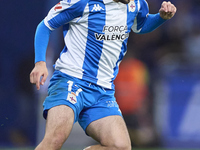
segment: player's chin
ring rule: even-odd
[[[121,3],[128,4],[130,1],[131,0],[119,0]]]

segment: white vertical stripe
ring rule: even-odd
[[[123,40],[119,41],[120,40],[104,40],[103,45],[102,52],[99,63],[99,67],[97,77],[98,79],[102,79],[97,81],[97,84],[104,86],[107,84],[107,86],[111,87],[111,84],[108,85],[108,84],[112,79],[114,77],[113,72],[114,74],[114,70],[113,70],[116,66],[116,62],[118,61],[122,46]],[[109,27],[113,26],[114,28],[117,26],[124,26],[124,28],[127,24],[127,6],[121,3],[117,3],[113,2],[113,3],[109,5],[105,5],[106,7],[106,20],[105,25]],[[114,32],[105,31],[105,35],[121,34],[125,33],[125,31],[119,32],[121,31],[112,31]],[[120,12],[121,10],[121,14]],[[108,21],[109,19],[109,23]]]
[[[67,53],[63,53],[60,57],[62,59],[58,59],[56,63],[56,69],[58,69],[63,72],[67,74],[75,77],[82,78],[83,72],[82,66],[83,66],[85,55],[85,49],[87,41],[88,29],[88,14],[86,15],[84,14],[82,18],[77,19],[77,18],[73,20],[70,24],[70,28],[67,33],[65,37],[64,36],[65,45],[67,45],[68,51]],[[87,5],[84,12],[89,12],[89,8],[88,5]],[[76,22],[78,21],[83,23],[77,24]],[[65,66],[68,66],[66,70],[65,67]]]

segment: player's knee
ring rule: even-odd
[[[116,150],[131,150],[131,142],[128,140],[120,139],[122,140],[115,140],[112,142],[103,142],[102,145],[108,147],[109,149]]]
[[[52,139],[52,143],[51,143],[53,148],[57,150],[58,148],[58,150],[61,149],[62,146],[64,142],[63,138],[57,137],[56,137]]]
[[[129,142],[125,141],[124,142],[122,141],[118,142],[117,142],[113,145],[113,149],[116,150],[131,150],[131,144]]]
[[[52,149],[59,150],[60,150],[62,146],[66,140],[66,138],[65,134],[61,133],[59,134],[57,134],[53,136],[49,137],[48,138],[48,143],[51,145],[49,145]]]

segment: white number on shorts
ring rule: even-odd
[[[68,80],[70,81],[66,82],[69,84],[68,87],[68,91],[71,91],[72,89],[73,81]]]
[[[68,87],[68,91],[71,91],[72,89],[73,83],[74,82],[69,80],[67,83],[69,84]],[[78,95],[82,90],[80,87],[76,92],[76,96],[78,96]]]

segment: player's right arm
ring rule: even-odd
[[[80,17],[81,17],[85,6],[87,2],[87,0],[75,0],[67,1],[69,0],[64,0],[62,1],[61,1],[50,10],[48,14],[45,18],[37,27],[35,35],[34,48],[35,46],[35,66],[30,74],[30,82],[34,84],[36,84],[36,86],[38,90],[40,89],[40,85],[43,85],[48,75],[48,71],[46,65],[46,51],[50,35],[53,30],[69,22],[75,18]]]
[[[51,32],[51,31],[44,23],[44,21],[42,21],[37,27],[35,35],[34,48],[35,46],[35,66],[30,74],[30,82],[37,85],[36,86],[37,90],[41,89],[40,88],[40,85],[43,85],[46,80],[46,79],[48,75],[48,71],[46,65],[46,51],[49,39]]]

